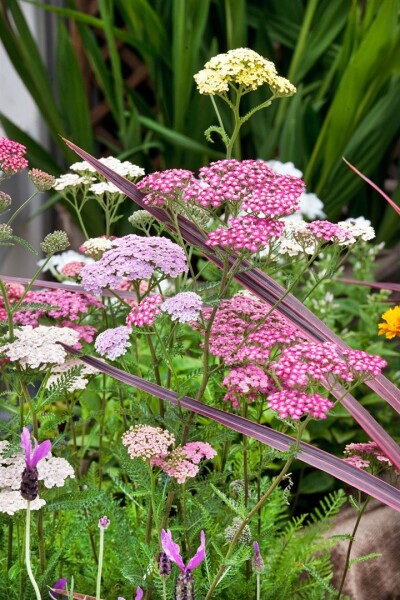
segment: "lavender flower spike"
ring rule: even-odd
[[[65,591],[67,586],[67,578],[60,578],[54,585],[51,589],[52,592],[51,597],[56,598],[60,597],[58,592]]]
[[[135,600],[142,600],[143,596],[143,591],[139,586],[136,591],[136,593]]]
[[[25,453],[25,457],[26,467],[31,470],[37,466],[38,462],[47,456],[51,450],[52,445],[50,440],[46,440],[38,445],[37,441],[34,437],[35,446],[32,452],[31,437],[29,430],[24,426],[21,436],[21,441],[20,445]]]
[[[201,531],[200,536],[201,543],[195,554],[188,563],[186,568],[181,557],[179,545],[173,542],[172,535],[170,530],[165,531],[163,528],[161,535],[161,544],[163,550],[170,560],[176,563],[181,571],[182,572],[191,571],[197,567],[203,560],[205,556],[205,536],[204,531]]]

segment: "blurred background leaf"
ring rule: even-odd
[[[121,155],[145,167],[147,171],[174,167],[194,169],[223,155],[220,144],[208,145],[203,132],[215,119],[209,98],[196,93],[193,76],[213,54],[245,45],[274,61],[280,73],[298,86],[298,95],[274,104],[270,109],[256,114],[243,130],[242,156],[291,161],[303,171],[309,189],[323,200],[329,218],[336,219],[344,215],[369,217],[378,231],[378,238],[393,243],[396,239],[396,224],[376,194],[349,170],[342,160],[342,155],[384,189],[385,180],[395,178],[398,156],[395,151],[400,125],[398,105],[400,78],[399,0],[371,0],[367,3],[356,0],[271,0],[267,2],[252,0],[103,0],[90,4],[85,0],[67,0],[62,8],[35,1],[29,3],[58,15],[57,50],[54,60],[55,71],[61,75],[54,82],[30,32],[17,0],[0,0],[0,32],[2,42],[22,81],[39,108],[52,140],[50,152],[25,138],[31,160],[57,173],[75,159],[59,138],[64,134],[92,153]],[[261,89],[245,98],[244,109],[265,99],[266,90]],[[17,134],[16,126],[0,114],[0,120],[8,135]],[[97,214],[93,216],[93,232],[102,233],[102,219]]]

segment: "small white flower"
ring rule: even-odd
[[[303,176],[303,172],[296,168],[293,162],[289,162],[283,163],[278,160],[270,160],[266,161],[267,165],[272,169],[279,175],[288,175],[300,178]]]
[[[323,210],[323,204],[321,200],[313,193],[303,193],[300,197],[300,205],[299,212],[310,220],[321,219],[327,216],[326,215]]]
[[[121,190],[111,182],[98,182],[100,183],[95,183],[90,186],[89,189],[91,191],[96,195],[100,196],[106,193],[117,194],[122,194]]]
[[[361,216],[356,218],[349,218],[344,221],[338,223],[340,226],[351,234],[355,240],[359,239],[364,241],[368,241],[375,238],[375,230],[371,225],[370,221]]]
[[[91,238],[85,241],[80,248],[85,255],[91,257],[91,256],[96,257],[103,254],[105,251],[110,250],[113,246],[112,240],[104,237],[99,237],[95,238]]]
[[[99,162],[107,166],[117,173],[124,177],[135,178],[146,175],[144,169],[127,161],[123,161],[123,162],[116,158],[112,157],[99,158]]]
[[[77,187],[81,185],[86,185],[95,180],[91,177],[85,177],[74,174],[68,173],[63,175],[56,179],[52,187],[57,191],[61,191],[69,187]]]
[[[28,325],[15,330],[15,341],[1,346],[1,352],[7,356],[12,361],[18,361],[22,368],[28,367],[41,369],[50,364],[64,364],[67,353],[59,342],[61,342],[67,345],[73,346],[79,341],[79,333],[71,328],[65,327],[47,327],[41,325],[35,328]]]
[[[83,161],[74,163],[70,166],[70,170],[71,170],[79,172],[83,172],[87,171],[92,173],[96,173],[96,169],[90,165],[87,161]]]

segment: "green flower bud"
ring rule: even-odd
[[[28,173],[28,175],[35,187],[40,191],[46,191],[52,188],[55,181],[55,177],[45,172],[38,169],[31,169]]]
[[[0,211],[3,211],[9,208],[11,204],[12,201],[10,196],[6,193],[2,191],[0,191]]]
[[[154,220],[151,214],[144,210],[136,210],[128,219],[131,225],[136,228],[143,228],[151,225]]]
[[[9,240],[11,239],[13,235],[13,231],[10,225],[6,224],[7,223],[3,223],[1,224],[0,225],[0,242],[4,242]]]
[[[44,239],[40,246],[43,252],[49,257],[58,252],[61,252],[67,249],[70,245],[67,234],[63,231],[57,230],[52,233],[48,234]]]

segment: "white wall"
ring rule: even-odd
[[[20,79],[0,42],[0,112],[5,114],[10,120],[40,143],[46,143],[47,139],[41,121],[39,112]],[[33,220],[28,219],[34,214],[47,195],[41,193],[33,201],[21,214],[17,221],[13,224],[14,232],[21,237],[27,239],[37,250],[44,236],[48,231],[45,227],[45,219],[40,217]],[[38,258],[22,247],[16,246],[12,248],[0,248],[0,272],[7,275],[24,276],[28,277],[34,273]],[[25,171],[3,182],[1,189],[11,195],[14,209],[27,199],[34,190]],[[46,17],[45,12],[31,5],[21,2],[20,4],[35,38],[40,41],[42,51],[46,40]],[[0,136],[6,135],[0,125]]]

